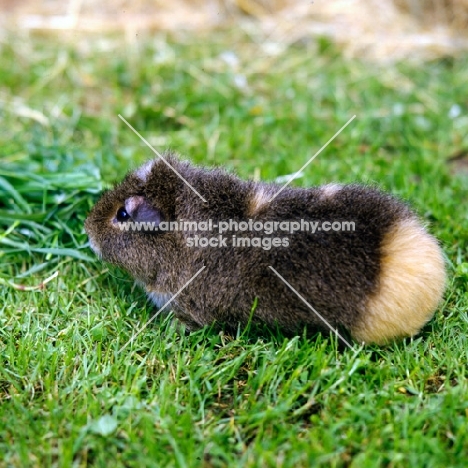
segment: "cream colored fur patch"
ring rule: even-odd
[[[155,161],[151,160],[144,164],[139,168],[135,171],[135,175],[143,182],[146,182],[151,172],[153,165]]]
[[[153,291],[147,291],[148,296],[155,306],[159,309],[165,305],[171,298],[172,296],[171,294],[161,293]],[[170,306],[169,306],[165,308],[166,313],[170,310]]]
[[[328,184],[321,187],[321,196],[324,198],[330,198],[332,197],[338,192],[342,189],[342,185],[336,184]]]
[[[97,244],[91,236],[89,236],[89,243],[91,248],[97,256],[101,258],[102,256],[102,254],[98,244]]]
[[[249,203],[248,214],[250,216],[255,215],[261,208],[269,203],[270,199],[274,196],[275,192],[271,190],[268,190],[264,187],[259,187],[252,197]]]
[[[360,342],[383,344],[388,342],[395,338],[411,336],[417,333],[432,317],[441,300],[445,288],[446,278],[445,265],[441,250],[436,240],[424,230],[417,220],[411,219],[399,222],[384,238],[381,253],[382,257],[378,292],[369,299],[360,321],[351,330],[353,337]]]

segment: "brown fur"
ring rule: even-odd
[[[162,299],[174,295],[203,265],[207,268],[170,304],[176,316],[192,328],[215,323],[234,328],[249,321],[253,302],[258,299],[252,320],[279,327],[289,333],[298,333],[304,326],[326,329],[325,324],[267,267],[272,266],[334,327],[346,326],[357,340],[369,342],[385,342],[393,338],[414,335],[432,315],[443,294],[445,275],[438,243],[421,227],[414,214],[400,201],[373,188],[356,185],[332,186],[325,188],[287,188],[269,204],[268,200],[281,186],[242,180],[223,171],[200,169],[167,154],[166,159],[207,200],[206,204],[160,160],[128,175],[121,184],[103,195],[90,214],[85,225],[93,249],[106,260],[124,268],[140,282],[160,307]],[[223,234],[228,238],[227,247],[189,247],[186,240],[196,232],[122,232],[115,225],[116,213],[132,196],[131,207],[141,200],[152,210],[161,214],[163,220],[234,220],[289,221],[301,219],[324,221],[355,221],[355,232],[298,232],[291,234],[279,231],[270,235],[248,231]],[[232,233],[240,237],[288,237],[289,245],[264,250],[258,247],[233,247],[230,243]],[[218,233],[199,232],[198,235],[218,237]]]

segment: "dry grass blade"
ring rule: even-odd
[[[158,1],[142,0],[130,3],[124,0],[99,2],[99,6],[89,0],[74,0],[58,5],[53,2],[42,2],[1,0],[0,5],[0,24],[31,30],[65,31],[84,30],[97,32],[125,30],[127,38],[134,37],[139,31],[158,30],[170,30],[176,32],[183,30],[199,31],[248,23],[253,18],[256,22],[255,31],[261,40],[289,44],[315,36],[327,36],[344,47],[349,56],[368,56],[380,61],[411,57],[425,58],[457,53],[468,48],[468,0],[364,0],[324,2],[308,2],[300,0],[176,0],[166,3]]]

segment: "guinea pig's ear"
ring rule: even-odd
[[[133,196],[125,199],[125,210],[134,222],[151,222],[157,225],[162,221],[162,215],[160,211],[152,206],[143,196]]]

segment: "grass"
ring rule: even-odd
[[[468,447],[468,343],[467,176],[461,163],[450,164],[450,156],[468,148],[466,85],[468,81],[468,57],[419,64],[403,63],[390,67],[345,60],[325,39],[294,45],[273,56],[238,33],[221,32],[207,37],[140,37],[131,44],[113,36],[66,42],[44,37],[10,37],[0,44],[0,257],[0,467],[139,466],[215,467],[318,466],[352,467],[465,466]],[[208,329],[182,336],[170,317],[148,327],[123,353],[117,352],[154,313],[144,295],[123,272],[97,261],[87,245],[82,223],[101,190],[153,155],[116,116],[120,113],[160,150],[168,146],[200,164],[224,166],[245,178],[274,179],[294,172],[354,114],[358,116],[293,184],[307,186],[337,181],[374,183],[411,202],[443,244],[450,276],[446,297],[437,314],[418,337],[382,347],[368,346],[354,353],[327,336],[285,338],[274,330],[259,334],[247,331],[231,336]]]

